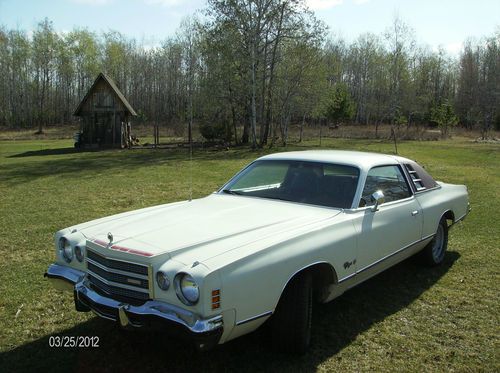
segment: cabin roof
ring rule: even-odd
[[[73,115],[80,116],[84,105],[87,100],[91,94],[98,82],[102,79],[110,86],[112,90],[125,107],[128,112],[133,116],[137,116],[135,111],[111,78],[105,74],[101,72],[97,77],[92,85],[83,98],[74,112]]]

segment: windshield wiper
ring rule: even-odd
[[[241,192],[228,189],[223,189],[222,192],[227,194],[236,195],[243,195],[245,194]]]
[[[295,201],[281,197],[275,196],[264,196],[266,197],[261,197],[263,198],[279,200],[284,201],[291,202],[295,202]]]
[[[267,199],[272,199],[290,202],[293,202],[293,200],[292,200],[277,196],[276,196],[256,195],[252,195],[252,197],[262,198]],[[222,192],[228,194],[242,196],[247,196],[247,194],[243,192],[239,191],[232,190],[228,189],[223,189]]]

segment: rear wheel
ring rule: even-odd
[[[274,348],[281,351],[291,353],[301,354],[305,353],[310,344],[313,298],[312,279],[310,274],[304,273],[293,278],[285,288],[271,322],[270,328],[271,334],[271,340]]]
[[[428,265],[432,266],[436,266],[442,263],[444,259],[446,253],[448,241],[448,226],[445,218],[443,217],[439,223],[436,233],[434,237],[431,241],[424,249],[422,254],[425,261]]]

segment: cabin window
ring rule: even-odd
[[[94,95],[94,106],[97,108],[112,108],[113,106],[113,100],[111,95],[107,92],[95,92]]]

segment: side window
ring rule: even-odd
[[[372,168],[369,172],[367,176],[360,203],[360,207],[369,206],[373,205],[375,202],[371,200],[371,196],[375,191],[380,190],[384,193],[385,198],[385,202],[390,202],[406,198],[411,195],[409,187],[399,167],[395,165],[383,166]]]

